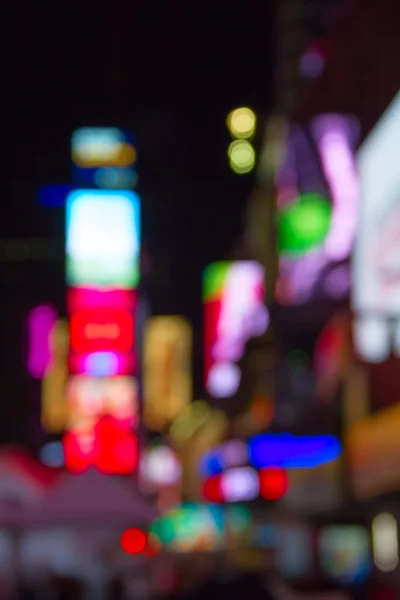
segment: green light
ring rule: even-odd
[[[231,261],[221,261],[212,263],[205,268],[203,276],[203,300],[206,301],[219,300],[222,293],[227,275],[232,263]]]
[[[309,252],[320,245],[326,237],[330,228],[332,213],[332,208],[330,202],[323,196],[319,194],[305,194],[300,196],[297,203],[280,212],[278,216],[278,249],[280,253],[299,255]]]

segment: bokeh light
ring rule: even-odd
[[[122,535],[120,540],[121,548],[128,554],[138,554],[144,551],[146,547],[147,543],[147,537],[145,533],[139,529],[135,528],[129,528],[124,531]]]
[[[289,482],[288,476],[286,470],[281,468],[275,467],[277,468],[267,468],[259,470],[260,488],[260,494],[264,499],[273,501],[282,498],[288,490]]]
[[[231,167],[234,172],[238,174],[246,174],[254,169],[256,155],[253,147],[247,140],[235,140],[229,145],[228,152]]]
[[[250,138],[254,134],[256,126],[256,115],[249,107],[242,107],[234,110],[228,115],[227,124],[228,128],[233,136],[237,138],[246,139]]]

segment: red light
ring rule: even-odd
[[[127,475],[132,473],[137,470],[138,460],[138,442],[137,435],[133,433],[130,427],[124,426],[115,419],[111,417],[101,417],[95,428],[96,448],[94,466],[101,472],[105,474],[114,474]]]
[[[102,307],[97,307],[90,309],[77,311],[72,316],[70,320],[70,343],[72,349],[82,354],[86,354],[105,351],[125,353],[131,351],[134,341],[134,324],[132,315],[126,310]]]
[[[147,539],[147,543],[145,549],[143,550],[143,554],[148,557],[152,558],[159,554],[161,550],[162,545],[160,540],[155,534],[151,533],[149,533]]]
[[[75,474],[79,474],[85,472],[93,463],[93,446],[88,442],[87,438],[90,432],[80,435],[74,432],[67,432],[63,438],[63,445],[65,465],[68,472]]]
[[[70,288],[67,293],[67,303],[68,313],[70,314],[82,309],[86,309],[90,307],[100,308],[105,306],[117,309],[124,309],[133,312],[137,303],[137,294],[135,290],[124,290],[120,289],[106,290],[100,290],[89,288],[83,288]]]
[[[221,475],[216,475],[218,476],[213,476],[208,478],[204,483],[203,488],[203,494],[204,498],[210,502],[219,503],[223,503],[224,499],[221,486]]]
[[[283,497],[287,492],[289,484],[287,472],[282,468],[277,467],[273,468],[267,468],[259,470],[260,490],[260,495],[267,500],[277,500]]]
[[[147,537],[145,533],[138,529],[131,528],[124,531],[122,535],[120,540],[120,544],[123,550],[128,554],[132,554],[132,555],[141,553],[145,549],[147,542]]]

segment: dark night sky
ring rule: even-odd
[[[229,137],[225,127],[225,118],[230,109],[244,103],[267,115],[272,103],[273,60],[273,12],[268,2],[251,0],[236,6],[230,2],[119,2],[115,8],[114,3],[81,2],[79,12],[56,13],[60,6],[26,2],[18,4],[10,26],[15,40],[14,55],[6,70],[8,104],[4,127],[8,152],[3,162],[3,211],[0,223],[0,237],[62,237],[64,229],[63,209],[42,209],[35,204],[35,189],[47,183],[67,183],[69,179],[69,139],[73,128],[84,125],[126,125],[135,132],[139,148],[139,191],[143,204],[143,241],[151,260],[148,289],[154,313],[184,313],[196,326],[196,383],[199,388],[200,335],[199,328],[201,321],[200,288],[201,269],[208,261],[227,257],[241,229],[243,209],[252,184],[252,176],[239,177],[232,174],[225,158]],[[15,264],[0,262],[1,282],[1,376],[3,400],[0,404],[0,441],[26,442],[30,435],[29,413],[37,411],[39,387],[24,374],[22,354],[24,316],[31,306],[47,300],[55,303],[63,311],[64,281],[62,256],[58,262]]]

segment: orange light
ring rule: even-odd
[[[128,554],[134,555],[143,552],[146,547],[147,543],[147,537],[145,533],[138,529],[134,528],[129,528],[123,532],[120,541],[121,548]]]

